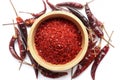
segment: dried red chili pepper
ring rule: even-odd
[[[20,13],[26,13],[32,15],[34,18],[35,19],[39,17],[45,13],[46,11],[46,5],[44,1],[45,0],[42,0],[42,1],[44,5],[44,10],[40,12],[35,14],[35,13],[26,12],[20,11]],[[28,19],[27,18],[27,20],[28,20]]]
[[[47,0],[46,1],[46,2],[52,10],[58,10],[58,8]]]
[[[54,10],[67,11],[67,12],[69,11],[65,9],[54,5],[47,0],[46,1],[50,8],[54,11]]]
[[[79,62],[76,70],[72,77],[73,78],[77,77],[79,75],[86,69],[87,69],[87,68],[92,62],[99,53],[100,51],[101,40],[99,44],[99,45],[93,48],[89,48],[87,51],[85,56],[82,60],[82,61]]]
[[[16,19],[18,26],[19,29],[21,33],[22,38],[27,49],[27,30],[23,20],[21,17],[18,17],[16,10],[12,2],[11,1],[11,0],[10,1],[10,2],[16,14],[17,18]],[[36,68],[37,64],[33,58],[31,56],[30,52],[28,50],[27,53],[31,61],[34,65]],[[38,69],[34,68],[36,76],[37,79],[38,76]]]
[[[9,49],[13,57],[17,59],[18,60],[22,60],[22,58],[17,55],[19,54],[16,53],[14,45],[15,45],[15,41],[16,41],[18,37],[17,36],[16,28],[14,26],[15,35],[13,36],[12,37],[9,43]]]
[[[89,20],[90,27],[91,27],[94,32],[95,32],[98,37],[102,38],[104,35],[104,34],[101,29],[101,28],[97,26],[98,21],[91,11],[88,5],[88,3],[86,3],[85,7],[85,11]]]
[[[35,18],[30,18],[23,21],[25,26],[29,27],[32,26],[33,22],[34,24],[35,19],[39,17],[45,13],[46,11],[46,5],[44,1],[43,0],[44,6],[44,10],[39,13],[35,14],[33,13],[20,11],[20,13],[25,13],[30,14]],[[49,6],[50,6],[52,10],[58,10],[67,11],[68,13],[68,10],[58,7],[54,6],[54,5],[47,1],[46,1]],[[5,24],[2,25],[12,25],[14,24],[13,23],[9,23]],[[14,23],[15,24],[19,24],[18,23]],[[15,10],[15,12],[16,12],[16,11]],[[17,16],[17,13],[16,14]]]
[[[41,74],[47,77],[52,78],[59,78],[59,77],[67,75],[67,72],[55,72],[43,69],[41,72]]]
[[[46,11],[46,5],[44,1],[45,0],[42,0],[44,5],[44,10],[37,14],[31,14],[36,17],[34,18],[37,18],[44,14]]]
[[[70,11],[71,12],[81,20],[86,27],[89,27],[90,26],[89,23],[88,19],[79,11],[76,9],[71,7],[67,7]]]
[[[27,30],[23,20],[21,17],[19,17],[13,4],[11,0],[10,1],[10,2],[12,6],[17,17],[16,18],[17,24],[21,34],[22,38],[22,39],[27,47]]]
[[[31,27],[33,23],[34,23],[36,19],[34,18],[28,18],[30,19],[26,19],[24,22],[24,23],[27,27]]]
[[[24,23],[26,27],[31,27],[33,23],[34,23],[36,19],[34,18],[30,18],[25,20],[24,19]],[[16,25],[17,23],[12,24],[14,23],[8,23],[6,24],[2,24],[5,25]]]
[[[42,74],[47,77],[52,78],[59,78],[59,77],[67,75],[67,73],[65,72],[61,72],[57,73],[59,72],[54,72],[54,73],[50,71],[41,71],[41,75]]]
[[[63,6],[75,8],[79,9],[83,9],[84,7],[84,5],[80,3],[76,2],[62,2],[55,5],[58,6]],[[88,2],[86,3],[90,3],[94,1],[95,0],[92,0]]]
[[[100,63],[108,52],[109,51],[109,41],[112,39],[110,39],[113,33],[114,32],[112,32],[108,42],[108,44],[105,45],[101,50],[99,54],[95,59],[93,64],[92,65],[91,72],[91,76],[93,80],[95,80],[95,75],[97,68],[98,67]]]
[[[18,41],[20,53],[20,58],[21,56],[22,60],[24,60],[26,56],[26,50],[23,44],[21,39],[16,40]]]
[[[44,10],[38,13],[35,14],[34,13],[24,12],[23,11],[20,11],[20,13],[27,13],[27,14],[31,14],[34,18],[30,18],[23,21],[25,26],[29,27],[32,26],[33,23],[33,24],[36,18],[40,17],[42,15],[46,12],[46,5],[45,2],[42,0],[44,5]],[[3,25],[13,25],[13,23],[7,23],[7,24],[3,24]],[[15,10],[16,15],[19,15],[16,12],[15,7],[14,10]],[[18,23],[14,23],[14,24],[18,24]],[[12,4],[13,5],[13,4]],[[13,6],[14,7],[14,6]]]
[[[27,50],[27,54],[28,54],[30,60],[34,67],[33,66],[35,73],[37,79],[38,77],[38,70],[37,66],[38,68],[38,63],[34,60],[29,50]]]
[[[20,52],[20,56],[22,59],[23,61],[25,59],[26,55],[26,50],[24,45],[21,39],[21,36],[19,31],[15,26],[14,29],[15,27],[15,32],[17,36],[17,40]]]
[[[16,19],[18,26],[19,29],[22,37],[23,42],[24,40],[25,45],[27,45],[27,42],[26,44],[27,40],[27,29],[25,25],[23,20],[21,19],[23,18],[17,17]]]
[[[104,34],[101,28],[102,27],[98,25],[102,25],[100,21],[94,16],[90,9],[88,5],[88,3],[86,3],[85,7],[85,11],[89,20],[89,22],[91,29],[95,32],[98,37],[103,39],[104,41],[109,42],[104,38]],[[109,45],[112,45],[110,46],[114,47],[110,42]]]
[[[34,24],[35,19],[39,17],[45,13],[46,11],[46,5],[44,1],[42,0],[44,5],[44,10],[39,13],[36,14],[27,12],[22,12],[21,10],[21,13],[26,13],[30,14],[35,18],[30,18],[23,21],[25,25],[25,26],[29,27],[32,26],[33,22]]]
[[[58,6],[67,6],[75,8],[82,9],[83,7],[84,6],[80,3],[74,2],[62,2],[55,5]]]
[[[52,78],[59,78],[59,77],[67,75],[67,72],[54,72],[42,67],[42,66],[39,65],[38,68],[40,70],[41,74],[47,77]]]
[[[95,60],[92,66],[91,73],[92,79],[95,80],[95,73],[99,64],[107,53],[109,49],[109,46],[107,45],[105,46],[104,46],[100,52],[100,53]]]
[[[18,55],[15,50],[14,46],[15,44],[16,39],[17,41],[17,37],[16,36],[12,36],[12,37],[9,43],[9,49],[13,57],[17,59],[18,60],[22,60]]]

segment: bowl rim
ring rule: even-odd
[[[38,64],[45,68],[49,70],[56,71],[62,71],[67,70],[71,68],[77,64],[82,60],[86,53],[88,46],[88,34],[86,29],[82,22],[77,17],[71,13],[63,11],[54,11],[44,14],[37,19],[35,21],[32,26],[28,36],[28,42],[27,40],[28,45],[28,49],[29,49],[32,56]],[[58,15],[63,18],[68,19],[68,17],[70,21],[73,21],[74,24],[77,23],[77,28],[78,26],[78,25],[82,27],[78,27],[81,29],[82,29],[82,33],[85,35],[81,37],[85,39],[84,41],[82,40],[84,44],[82,44],[82,48],[83,47],[78,54],[79,54],[79,56],[77,55],[74,59],[69,62],[65,64],[59,64],[61,65],[57,64],[59,65],[52,64],[42,59],[38,54],[36,49],[35,48],[34,41],[33,37],[38,26],[41,22],[49,18],[58,17]],[[70,20],[71,18],[72,20]],[[83,54],[80,54],[81,53]]]

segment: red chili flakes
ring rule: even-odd
[[[61,18],[52,18],[54,19],[49,19],[45,21],[40,24],[37,30],[34,39],[35,37],[35,45],[38,52],[41,57],[48,62],[52,63],[53,64],[64,64],[70,61],[75,58],[78,53],[81,49],[81,44],[82,38],[81,33],[78,29],[75,24],[68,20]]]

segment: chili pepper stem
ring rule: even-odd
[[[17,36],[16,31],[14,37],[17,38]],[[15,31],[15,27],[14,25],[14,29]]]
[[[19,65],[19,70],[20,70],[23,64],[33,67],[36,67],[34,65],[22,60],[19,60],[20,66]]]
[[[109,39],[110,36],[108,34],[108,33],[104,25],[102,25],[102,27],[106,34]]]
[[[88,4],[94,1],[95,0],[89,0],[91,1],[87,2]]]
[[[88,4],[92,3],[94,0],[89,0],[91,1],[85,2]],[[83,6],[84,7],[86,4],[83,5]]]
[[[39,70],[40,71],[41,71],[37,66],[36,68],[34,64],[31,64],[25,61],[19,60],[20,65],[21,63],[29,66]]]
[[[32,15],[33,13],[21,11],[19,11],[19,13],[23,13]]]
[[[108,33],[105,28],[103,24],[101,27],[102,27],[102,31],[103,29],[110,40],[110,35],[109,37]],[[114,49],[114,46],[113,45],[103,37],[101,38],[108,43],[109,42],[109,43]],[[112,31],[112,33],[113,33],[113,32]]]
[[[11,25],[16,25],[18,23],[6,23],[1,25],[4,25],[2,26]]]
[[[19,67],[19,71],[21,69],[23,62],[22,60]]]
[[[109,43],[113,34],[114,31],[113,30],[109,38],[107,46],[109,46],[110,43]]]
[[[18,18],[18,16],[17,12],[11,0],[10,1],[10,2],[16,15]]]
[[[46,5],[44,1],[45,0],[42,0],[43,4],[44,4],[44,8],[41,12],[37,13],[33,14],[35,13],[26,12],[22,11],[19,11],[19,13],[24,13],[32,15],[35,19],[39,17],[45,13],[47,8],[46,9]]]
[[[12,20],[14,28],[15,34],[14,36],[17,38],[18,36],[17,37],[16,26],[14,24],[14,20]]]
[[[33,67],[34,65],[31,64],[27,62],[20,60],[19,59],[19,63],[25,64]]]
[[[71,69],[71,80],[72,80],[73,70],[73,66]]]
[[[114,45],[113,45],[103,37],[102,38],[105,42],[110,43],[108,44],[114,48]]]
[[[108,42],[104,37],[103,35],[102,39],[106,42],[108,43]],[[92,29],[88,28],[85,28],[89,31],[92,32]],[[114,44],[113,46],[109,41],[109,43],[114,49]],[[105,30],[105,28],[103,26],[102,28]],[[109,34],[107,32],[106,30],[106,34]],[[109,35],[108,36],[109,38]]]

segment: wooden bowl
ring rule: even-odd
[[[63,71],[71,68],[80,62],[83,58],[86,53],[88,46],[88,34],[86,30],[86,28],[80,20],[81,19],[79,19],[71,13],[62,11],[52,11],[52,12],[45,14],[38,18],[34,23],[31,28],[28,38],[28,49],[30,50],[31,54],[37,63],[47,69],[54,71]],[[82,39],[82,43],[81,48],[82,48],[75,58],[69,62],[64,64],[56,64],[58,65],[50,63],[43,59],[38,53],[35,46],[34,40],[34,36],[37,28],[41,22],[42,22],[48,19],[52,18],[56,18],[57,17],[61,17],[71,21],[75,24],[76,24],[76,25],[81,32]]]

